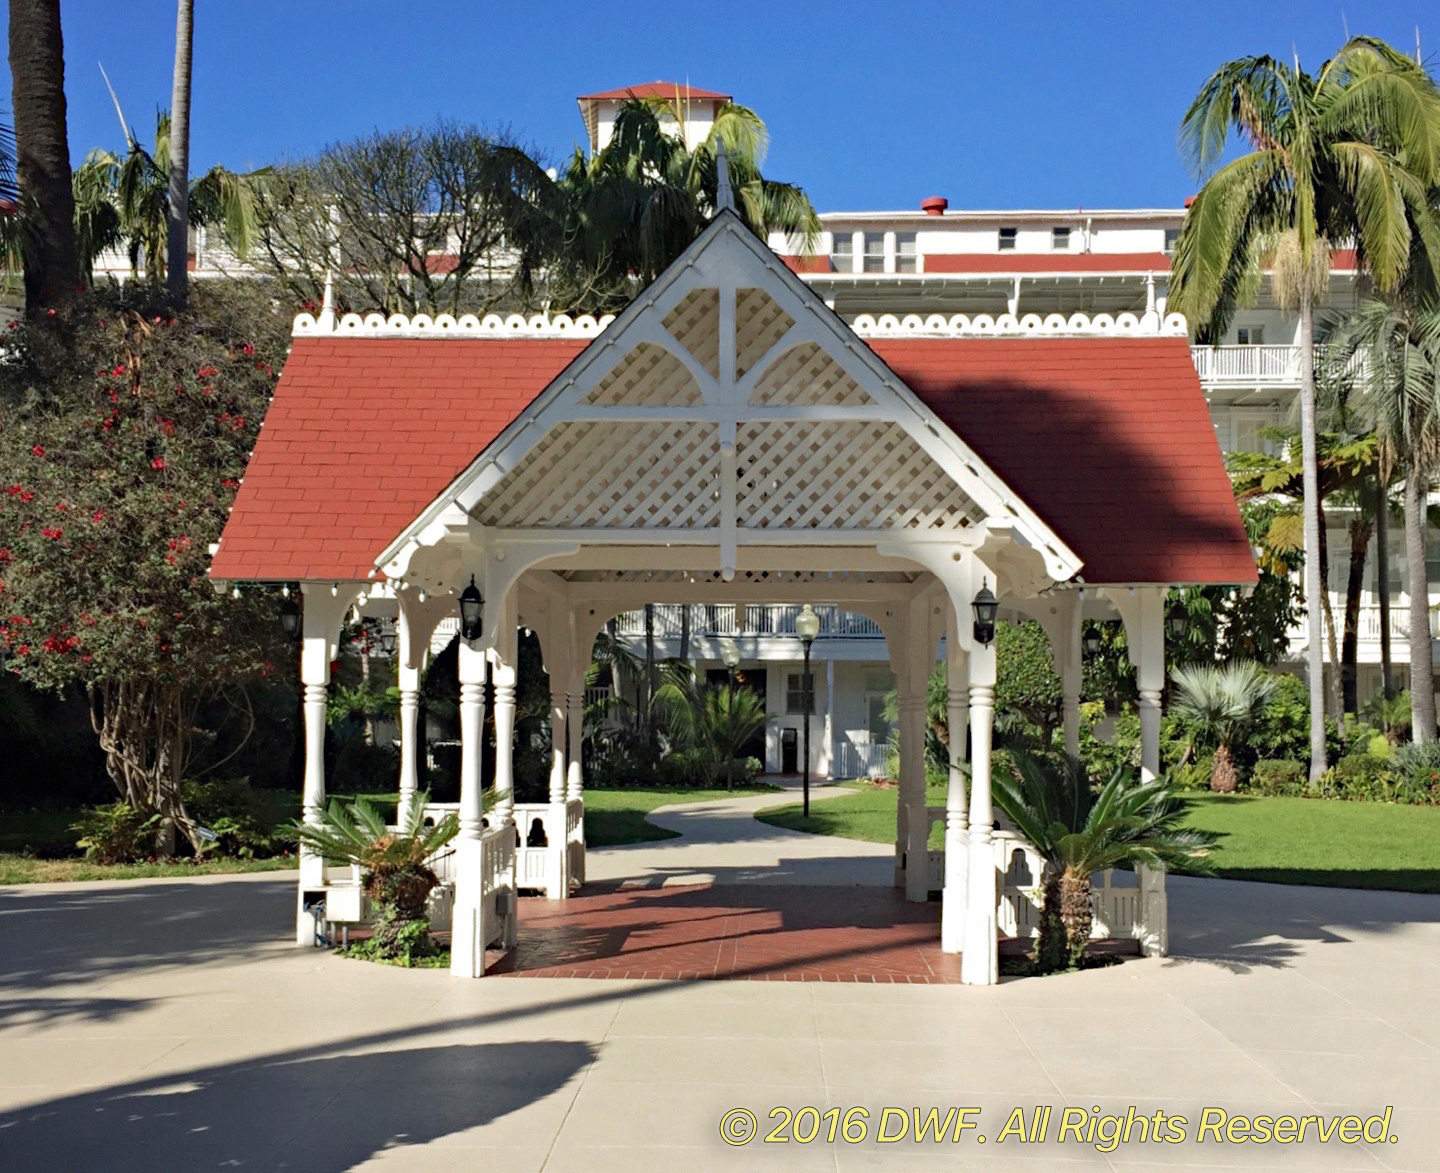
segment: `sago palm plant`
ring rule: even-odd
[[[1106,869],[1138,865],[1165,871],[1182,865],[1190,872],[1209,870],[1208,853],[1218,838],[1215,833],[1181,826],[1186,806],[1166,777],[1147,782],[1138,781],[1131,767],[1123,766],[1094,794],[1083,765],[1073,759],[1063,763],[1018,752],[1013,756],[1013,774],[997,772],[992,783],[995,803],[1045,861],[1040,928],[1036,951],[1037,968],[1043,973],[1077,967],[1084,959],[1093,923],[1092,873]]]
[[[684,750],[689,751],[702,782],[708,785],[723,776],[728,788],[732,788],[736,761],[743,746],[764,727],[766,719],[764,701],[749,687],[711,686],[703,684],[689,664],[671,660],[662,667],[662,684],[656,691],[653,704],[658,715],[662,716],[673,740]]]
[[[1234,792],[1239,782],[1230,746],[1251,726],[1260,720],[1276,688],[1276,677],[1262,666],[1251,661],[1238,660],[1222,666],[1200,665],[1175,669],[1171,675],[1177,689],[1170,707],[1172,713],[1190,725],[1195,735],[1215,743],[1210,785],[1214,792]]]
[[[360,867],[365,892],[378,908],[378,920],[371,947],[376,957],[408,961],[429,952],[427,900],[440,881],[432,866],[435,856],[457,836],[460,823],[453,812],[432,824],[424,822],[429,793],[416,792],[406,808],[397,812],[397,830],[389,829],[381,812],[362,798],[351,803],[332,798],[320,826],[296,822],[296,833],[301,844],[330,860],[349,862]]]

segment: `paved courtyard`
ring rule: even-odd
[[[284,874],[106,885],[55,885],[0,889],[0,1170],[10,1171],[383,1170],[586,1170],[1084,1168],[1440,1169],[1440,1008],[1433,971],[1440,946],[1440,897],[1188,880],[1171,880],[1172,957],[985,989],[939,984],[571,979],[454,981],[446,973],[377,967],[287,945],[294,879]],[[700,873],[726,884],[770,855],[841,919],[856,890],[845,878],[888,866],[887,852],[760,827],[734,812],[712,811],[710,842],[682,840],[591,854],[591,874],[661,892],[673,876],[678,899]],[[1389,1105],[1394,1143],[1259,1145],[1194,1140],[1202,1107],[1251,1115],[1375,1115]],[[813,1141],[725,1146],[717,1129],[729,1109],[753,1110],[764,1133],[785,1120],[771,1108],[866,1109],[864,1141],[827,1140],[828,1119]],[[1064,1108],[1120,1114],[1185,1115],[1190,1139],[1169,1145],[1133,1137],[1109,1153],[1057,1133]],[[961,1142],[876,1141],[884,1108],[979,1108]],[[1013,1108],[1052,1107],[1047,1144],[997,1140]],[[810,1134],[815,1114],[804,1114],[780,1135]]]

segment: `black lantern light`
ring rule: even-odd
[[[484,600],[476,585],[473,573],[470,583],[461,593],[458,600],[461,614],[461,636],[469,642],[479,638],[483,628],[483,616]]]
[[[397,634],[396,627],[392,624],[387,623],[381,629],[379,636],[379,645],[382,652],[387,658],[395,654],[397,642]]]
[[[1102,638],[1098,625],[1091,624],[1086,630],[1082,638],[1082,646],[1085,654],[1093,656],[1100,652],[1102,645]]]
[[[302,612],[292,595],[286,595],[281,601],[279,618],[283,631],[287,638],[294,640],[300,636],[302,627]]]
[[[1190,626],[1190,615],[1183,603],[1176,601],[1168,610],[1166,616],[1166,625],[1169,636],[1176,641],[1182,641],[1187,634]]]
[[[988,587],[988,580],[982,578],[982,587],[971,602],[974,615],[974,623],[973,634],[976,641],[983,645],[987,645],[995,639],[995,628],[998,612],[998,599]]]

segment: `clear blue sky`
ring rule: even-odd
[[[218,162],[240,169],[300,155],[362,133],[445,117],[511,128],[519,139],[555,162],[566,156],[583,135],[575,95],[660,78],[731,92],[767,120],[773,141],[766,174],[804,185],[820,211],[916,207],[924,195],[945,195],[954,207],[1173,207],[1195,187],[1175,149],[1175,126],[1204,78],[1223,60],[1254,53],[1292,54],[1312,69],[1340,45],[1345,25],[1412,51],[1419,21],[1427,58],[1440,54],[1440,21],[1431,2],[1378,0],[1368,3],[1209,0],[1205,3],[966,3],[961,0],[732,0],[725,4],[462,0],[347,0],[321,5],[293,0],[197,0],[191,167],[197,173]],[[103,62],[131,123],[148,141],[157,109],[169,103],[175,5],[168,0],[62,0],[71,149],[77,162],[93,146],[121,147],[123,140],[97,65]]]

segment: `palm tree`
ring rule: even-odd
[[[693,765],[702,775],[701,781],[708,784],[723,774],[728,789],[733,787],[734,766],[744,745],[764,727],[766,719],[764,702],[751,688],[703,685],[691,665],[672,659],[663,665],[661,671],[662,682],[652,699],[657,714],[664,719],[669,734],[682,749],[690,752]]]
[[[764,178],[760,171],[769,137],[762,120],[750,109],[730,103],[720,108],[706,140],[692,149],[662,125],[660,115],[667,103],[637,100],[626,103],[618,113],[611,142],[588,159],[578,150],[557,185],[559,216],[553,248],[556,258],[551,277],[551,296],[567,309],[610,310],[626,304],[638,287],[651,282],[701,233],[717,206],[717,154],[723,142],[737,212],[759,237],[776,230],[799,237],[804,249],[814,251],[822,227],[802,188]]]
[[[429,793],[415,793],[407,809],[397,812],[398,830],[391,830],[374,806],[362,799],[351,803],[332,798],[321,825],[315,826],[296,821],[295,827],[299,842],[326,858],[360,866],[366,895],[375,903],[379,914],[372,947],[378,957],[408,961],[429,952],[427,900],[440,881],[432,867],[435,858],[459,833],[458,817],[452,812],[429,826],[424,819]]]
[[[1183,866],[1189,872],[1209,871],[1208,852],[1219,837],[1214,833],[1181,826],[1186,806],[1169,780],[1162,777],[1147,783],[1137,781],[1132,767],[1120,767],[1095,794],[1082,764],[1075,760],[1062,763],[1018,752],[1013,755],[1013,774],[998,770],[992,780],[994,803],[1046,862],[1036,963],[1041,972],[1077,967],[1084,959],[1093,923],[1092,873],[1110,868],[1139,865],[1161,871]]]
[[[74,296],[78,279],[72,203],[70,158],[66,124],[63,51],[59,0],[11,0],[9,11],[9,58],[11,71],[20,221],[27,314],[35,315]]]
[[[163,111],[157,117],[154,151],[147,150],[127,128],[127,151],[122,157],[104,149],[90,152],[73,177],[76,232],[79,241],[81,270],[88,278],[98,257],[110,248],[125,246],[133,275],[143,267],[147,280],[158,284],[166,277],[170,246],[171,120]],[[187,220],[190,227],[221,226],[229,246],[240,256],[249,249],[255,230],[255,184],[266,176],[266,170],[238,175],[218,165],[188,186]],[[184,269],[188,244],[180,249],[179,268]]]
[[[1424,69],[1380,40],[1356,36],[1314,75],[1268,56],[1242,58],[1222,65],[1206,82],[1182,120],[1180,138],[1201,174],[1216,166],[1232,133],[1254,150],[1215,170],[1191,204],[1175,249],[1170,305],[1191,318],[1202,340],[1222,335],[1238,303],[1257,288],[1254,276],[1266,260],[1273,262],[1276,293],[1298,308],[1301,367],[1300,422],[1304,487],[1305,587],[1311,691],[1311,776],[1316,779],[1325,768],[1322,630],[1319,608],[1320,578],[1313,303],[1326,287],[1330,246],[1351,241],[1381,289],[1393,289],[1413,266],[1432,284],[1440,280],[1440,230],[1429,210],[1429,194],[1440,179],[1440,93]]]
[[[1409,605],[1410,690],[1414,739],[1420,743],[1434,739],[1436,730],[1426,557],[1427,503],[1429,488],[1440,466],[1440,303],[1411,294],[1389,301],[1369,300],[1343,319],[1331,332],[1332,362],[1353,371],[1355,408],[1374,429],[1380,446],[1382,484],[1396,467],[1404,468],[1404,517]],[[1382,572],[1382,590],[1389,590]]]
[[[193,31],[193,0],[178,0],[176,44],[171,111],[172,115],[171,155],[168,182],[168,257],[182,259],[181,263],[168,265],[167,289],[175,309],[184,310],[187,301],[189,208],[189,156]]]
[[[1318,471],[1320,600],[1330,660],[1342,668],[1338,678],[1334,673],[1325,681],[1329,707],[1337,719],[1343,711],[1356,711],[1352,695],[1348,708],[1342,693],[1342,678],[1348,673],[1353,685],[1361,579],[1372,526],[1373,511],[1359,510],[1360,527],[1351,526],[1351,561],[1344,619],[1344,648],[1337,647],[1335,619],[1331,602],[1326,502],[1335,499],[1350,505],[1372,486],[1378,471],[1377,443],[1371,434],[1351,437],[1323,432],[1316,437]],[[1303,546],[1303,466],[1297,455],[1293,437],[1275,430],[1286,442],[1282,457],[1263,453],[1231,453],[1226,459],[1238,503],[1287,498],[1284,508],[1272,517],[1264,546],[1271,552],[1298,552]]]
[[[1210,787],[1215,792],[1234,792],[1237,788],[1238,780],[1230,746],[1253,724],[1260,720],[1276,688],[1276,678],[1263,667],[1251,661],[1236,660],[1222,666],[1199,665],[1177,668],[1171,673],[1176,690],[1170,706],[1171,713],[1191,724],[1196,735],[1215,742],[1216,748],[1212,764]]]

